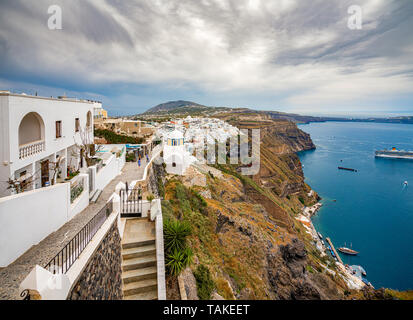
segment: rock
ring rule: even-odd
[[[181,274],[180,276],[182,279],[184,283],[185,290],[187,297],[188,300],[199,300],[197,293],[196,280],[190,268],[186,268]]]
[[[213,301],[214,300],[225,300],[223,297],[216,292],[214,292],[211,297]]]
[[[217,224],[216,226],[215,233],[220,233],[223,229],[226,223],[227,224],[234,225],[234,223],[228,216],[224,215],[218,210],[217,212],[218,214]],[[225,232],[224,230],[223,232]]]

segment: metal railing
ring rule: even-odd
[[[23,159],[31,156],[44,151],[45,149],[45,141],[37,141],[32,143],[20,146],[19,149],[19,159]]]
[[[83,228],[70,242],[43,268],[54,274],[60,273],[63,274],[67,273],[67,272],[87,246],[90,242],[94,236],[104,223],[109,216],[113,211],[113,200],[112,200],[106,204]]]

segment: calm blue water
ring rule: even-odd
[[[361,253],[356,257],[341,255],[345,263],[362,265],[367,272],[367,278],[376,288],[384,287],[402,290],[413,289],[413,160],[379,159],[374,158],[374,151],[395,146],[399,149],[413,150],[413,125],[327,122],[300,125],[300,129],[310,134],[318,150],[299,153],[303,164],[306,181],[323,199],[324,206],[313,219],[315,227],[325,236],[329,236],[336,247],[352,243],[352,247]],[[358,173],[337,170],[338,166],[359,169]],[[402,186],[405,180],[409,182],[408,188]]]

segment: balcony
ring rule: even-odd
[[[19,158],[20,160],[25,159],[45,151],[45,141],[37,141],[22,145],[19,148]]]

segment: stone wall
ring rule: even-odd
[[[116,221],[110,229],[97,250],[91,258],[88,264],[69,295],[69,300],[123,300],[121,270],[121,240]]]

